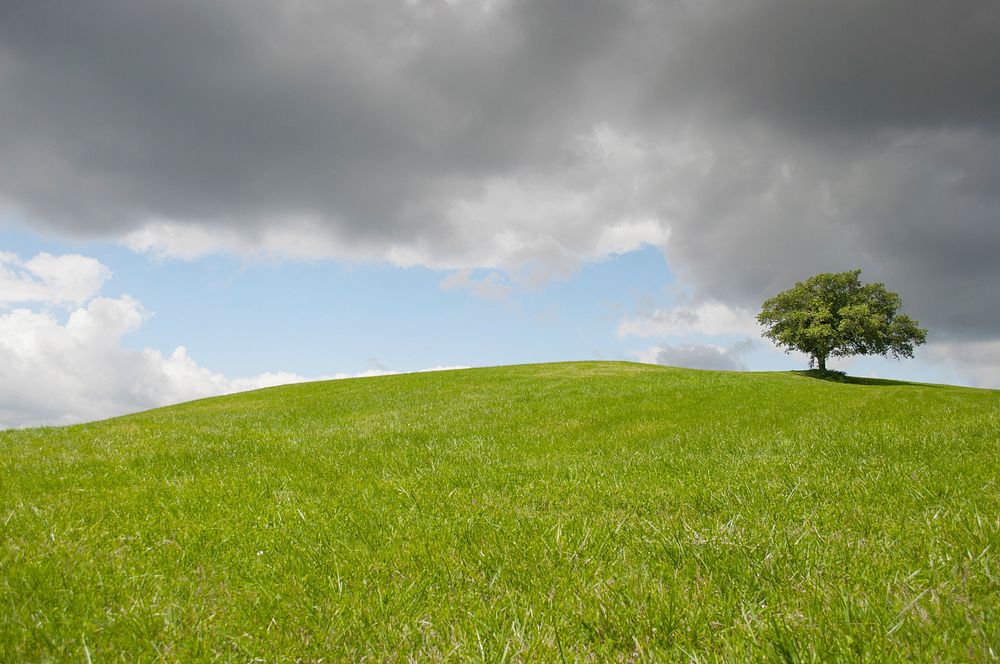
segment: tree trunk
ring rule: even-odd
[[[820,371],[826,371],[826,355],[817,354],[816,357],[817,366]]]

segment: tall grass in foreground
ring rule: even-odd
[[[1000,654],[1000,392],[906,384],[842,385],[797,375],[704,372],[619,363],[571,363],[418,374],[289,386],[200,401],[88,425],[0,433],[0,661],[275,661],[406,660],[571,661],[576,660],[995,661]]]

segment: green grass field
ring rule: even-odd
[[[565,363],[390,376],[288,386],[199,401],[88,425],[0,432],[0,661],[389,661],[408,660],[569,661],[579,660],[996,661],[1000,653],[1000,391],[894,383],[841,384],[795,374],[703,372],[623,363]]]

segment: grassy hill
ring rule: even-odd
[[[751,374],[684,370],[623,363],[570,363],[453,371],[294,385],[194,402],[88,425],[0,432],[0,661],[242,661],[450,659],[499,661],[804,659],[990,661],[1000,657],[1000,392],[904,383],[839,384],[788,373]]]

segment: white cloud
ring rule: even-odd
[[[142,325],[148,316],[139,302],[127,296],[115,299],[99,297],[71,313],[64,324],[49,313],[39,313],[19,308],[0,316],[0,364],[4,369],[4,379],[0,384],[0,427],[66,424],[108,417],[194,399],[290,383],[383,375],[398,373],[381,369],[309,377],[287,372],[270,372],[246,378],[230,378],[199,365],[182,345],[166,356],[154,349],[134,350],[122,346],[122,338]],[[432,368],[425,371],[465,368],[453,366]]]
[[[73,309],[62,322],[52,311],[19,307],[0,313],[0,427],[66,424],[102,418],[193,399],[289,383],[379,375],[395,373],[379,366],[354,374],[342,373],[309,377],[287,372],[270,372],[243,378],[231,378],[199,365],[181,345],[168,355],[149,348],[138,350],[123,346],[123,337],[141,327],[149,316],[139,301],[126,295],[118,298],[94,297]],[[3,302],[31,301],[43,304],[59,304],[84,300],[95,293],[111,271],[93,259],[80,256],[51,256],[45,253],[23,262],[10,254],[0,254]],[[454,369],[463,367],[436,367],[428,370]]]
[[[151,221],[138,230],[127,233],[122,239],[122,244],[138,253],[144,253],[158,259],[173,258],[192,260],[219,251],[228,245],[234,253],[243,254],[246,250],[239,237],[234,234],[218,230],[166,221]]]
[[[760,330],[753,314],[749,310],[731,306],[715,301],[707,301],[696,305],[685,305],[671,308],[655,310],[649,313],[625,317],[619,324],[617,333],[620,338],[632,336],[643,338],[677,336],[682,336],[696,334],[714,336],[759,336]]]
[[[46,424],[64,424],[106,417],[196,398],[257,387],[272,382],[293,382],[304,378],[292,375],[266,376],[242,380],[232,380],[197,365],[180,346],[168,357],[153,349],[136,350],[122,347],[122,337],[140,327],[147,316],[139,302],[127,296],[115,299],[99,297],[72,312],[64,324],[50,313],[41,313],[19,308],[0,316],[0,366],[4,367],[4,380],[0,385],[0,426],[24,426]]]
[[[277,217],[271,225],[257,229],[250,233],[223,226],[204,225],[191,221],[157,219],[149,220],[139,229],[125,234],[121,240],[122,244],[133,251],[159,259],[194,260],[208,255],[226,253],[246,258],[264,258],[312,260],[331,258],[350,260],[377,260],[387,257],[378,250],[351,244],[337,237],[333,229],[327,228],[320,219],[306,215]]]
[[[75,254],[54,255],[47,253],[40,253],[28,260],[22,260],[16,254],[0,251],[0,305],[17,303],[40,302],[60,304],[80,304],[98,293],[106,280],[111,277],[111,271],[95,259]]]
[[[958,342],[930,343],[920,351],[921,358],[934,365],[941,366],[953,372],[962,382],[978,387],[1000,389],[1000,339],[975,342]]]

